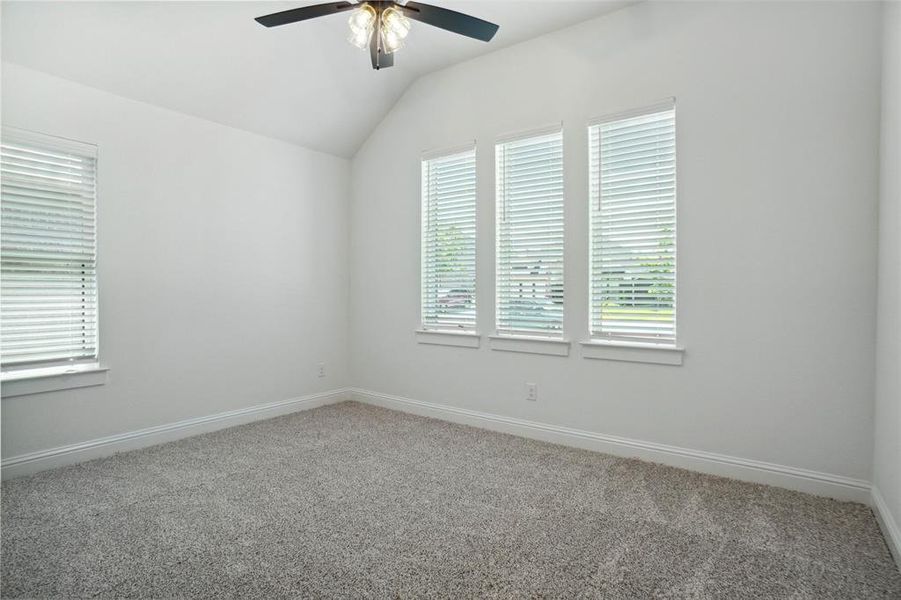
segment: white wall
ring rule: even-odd
[[[866,479],[871,470],[876,319],[876,219],[878,188],[880,6],[872,3],[640,3],[617,13],[434,73],[414,84],[354,159],[352,204],[348,207],[350,168],[343,160],[123,98],[9,64],[3,64],[2,119],[5,124],[100,144],[100,213],[101,357],[112,369],[107,386],[2,399],[2,452],[4,457],[349,385],[487,412]],[[587,180],[585,123],[591,118],[671,96],[678,97],[680,328],[687,359],[682,367],[584,360],[575,345],[569,358],[417,345],[419,281],[419,158],[421,151],[479,140],[479,326],[486,335],[493,328],[493,139],[498,135],[564,121],[567,159],[567,332],[573,342],[587,338]],[[883,136],[880,320],[876,480],[898,515],[898,334],[898,141],[897,134]],[[896,61],[887,58],[883,121],[897,133],[897,5],[885,37]],[[525,381],[539,383],[539,402],[523,401]],[[328,377],[315,377],[319,361],[327,362]]]
[[[126,99],[4,62],[2,73],[2,124],[99,144],[98,206],[101,361],[112,369],[106,386],[2,399],[2,455],[6,458],[33,451],[340,387],[348,384],[346,353],[349,161]],[[315,366],[322,360],[327,366],[327,377],[318,379]]]
[[[888,2],[885,7],[882,97],[881,182],[879,212],[879,249],[876,394],[874,474],[873,480],[895,521],[895,527],[901,526],[901,3]],[[896,535],[901,535],[901,530],[896,530]],[[901,544],[901,537],[894,542]]]
[[[354,158],[351,215],[351,371],[355,385],[371,390],[492,413],[869,480],[872,457],[877,187],[878,183],[880,6],[874,3],[691,3],[645,3],[425,76],[408,91]],[[497,135],[564,122],[566,163],[566,331],[574,342],[587,338],[587,121],[593,117],[648,104],[669,96],[677,97],[679,169],[679,331],[686,350],[685,365],[677,367],[581,359],[577,346],[567,358],[472,349],[417,345],[413,332],[419,320],[419,160],[421,151],[478,140],[478,301],[481,333],[493,333],[493,140]],[[539,383],[539,402],[525,402],[525,381]]]

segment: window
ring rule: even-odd
[[[4,128],[0,142],[0,199],[2,246],[0,257],[2,332],[0,336],[0,353],[3,371],[46,367],[96,361],[98,354],[95,202],[96,182],[96,147],[58,138]]]
[[[496,285],[497,301],[497,330],[499,335],[563,337],[564,289],[564,196],[562,131],[557,131],[501,142],[496,145],[497,247]]]
[[[675,113],[673,103],[602,120],[589,128],[590,149],[591,227],[591,331],[593,337],[614,341],[640,342],[674,345],[676,337],[676,186]]]
[[[476,328],[476,156],[474,146],[464,151],[422,160],[422,325],[424,330],[474,332]]]

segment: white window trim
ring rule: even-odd
[[[466,143],[454,146],[446,146],[423,151],[420,157],[420,161],[426,161],[462,153],[475,150],[477,145],[475,139]]]
[[[621,110],[590,119],[587,124],[588,127],[603,124],[608,122],[620,120],[673,109],[676,101],[676,97],[667,97],[653,103],[639,107]]]
[[[582,352],[582,357],[588,359],[594,359],[678,366],[683,365],[684,347],[676,345],[633,343],[621,341],[606,341],[596,339],[581,342]]]
[[[422,235],[420,234],[420,328],[415,331],[419,343],[426,343],[455,346],[467,346],[467,344],[459,341],[464,338],[452,338],[447,335],[475,337],[479,338],[480,334],[475,331],[465,330],[460,331],[432,328],[426,324],[422,301],[423,294],[422,289],[422,266],[425,255],[426,249],[422,242]],[[476,183],[475,203],[476,217],[476,273],[478,269],[478,173],[478,155],[476,139],[469,142],[455,146],[439,148],[423,151],[420,156],[420,162],[428,161],[471,151],[475,153]],[[475,323],[478,327],[479,318],[478,297],[478,275],[474,282],[473,296],[476,300],[476,308]],[[420,231],[422,231],[424,219],[422,199],[420,202]],[[477,338],[475,345],[470,347],[478,347],[479,343]]]
[[[567,339],[551,337],[527,336],[519,335],[488,335],[490,348],[496,351],[501,351],[567,357],[570,351],[571,342]]]
[[[0,375],[0,394],[4,398],[102,385],[107,384],[109,368],[98,363],[83,363],[75,365],[64,365],[38,368],[7,371]]]
[[[47,145],[59,150],[71,152],[75,154],[81,154],[99,159],[98,145],[94,144],[32,131],[11,126],[4,125],[2,129],[2,139],[16,141],[23,143],[30,143]]]
[[[568,271],[566,267],[566,244],[565,233],[567,229],[566,192],[566,146],[564,137],[563,144],[564,189],[563,205],[564,209],[564,265],[562,283],[564,294],[563,320],[560,333],[556,335],[543,336],[526,333],[500,332],[496,329],[494,334],[488,336],[490,346],[492,350],[564,356],[569,356],[570,341],[566,337],[566,280]],[[494,160],[496,160],[498,145],[530,138],[556,134],[564,135],[564,122],[560,121],[547,126],[526,130],[522,130],[497,136],[494,141]],[[494,273],[495,299],[494,318],[496,327],[498,319],[498,308],[500,301],[497,288],[497,274],[499,250],[498,243],[500,236],[500,221],[497,214],[497,199],[495,191],[495,243]],[[497,185],[497,175],[495,171],[495,190]]]
[[[81,141],[42,133],[3,124],[0,138],[25,143],[44,144],[62,150],[93,157],[96,162],[94,207],[95,231],[94,250],[97,300],[96,353],[93,361],[70,364],[61,363],[34,367],[14,368],[4,371],[0,369],[0,398],[10,397],[85,387],[103,385],[107,382],[108,367],[100,365],[101,353],[100,323],[101,307],[101,292],[99,272],[99,240],[100,232],[97,223],[99,211],[99,194],[101,167],[99,145],[95,143]]]
[[[476,332],[454,331],[430,330],[420,329],[415,331],[417,343],[423,344],[449,346],[471,348],[479,348],[481,341],[481,335]]]
[[[659,344],[635,342],[613,338],[592,331],[592,305],[591,258],[589,257],[588,305],[588,316],[589,340],[582,342],[584,358],[615,360],[661,364],[681,365],[684,347],[679,344],[679,311],[678,270],[679,254],[677,250],[674,260],[676,276],[676,293],[675,298],[673,340],[668,343]],[[591,145],[590,128],[610,122],[675,109],[676,99],[673,95],[640,107],[621,110],[590,119],[587,124],[589,146],[587,156],[589,173],[591,169]],[[675,205],[676,225],[673,236],[678,250],[678,217],[679,179],[677,170],[675,181],[676,185],[676,201]],[[592,233],[589,225],[589,247],[592,242]],[[678,155],[675,162],[678,170]],[[678,134],[678,122],[675,126]],[[670,359],[664,359],[668,354]]]
[[[563,122],[559,121],[547,126],[513,132],[501,135],[496,137],[494,143],[495,146],[506,143],[518,141],[534,137],[539,137],[563,132]]]

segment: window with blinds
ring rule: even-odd
[[[16,130],[4,129],[0,135],[0,269],[0,313],[3,319],[0,334],[0,361],[4,370],[32,367],[42,367],[96,360],[98,353],[95,201],[96,185],[96,146]]]
[[[497,251],[496,280],[496,325],[499,335],[515,335],[562,337],[564,305],[564,196],[562,131],[557,131],[501,142],[496,145]]]
[[[670,103],[606,119],[590,126],[591,252],[590,258],[591,331],[594,338],[674,345],[676,337],[676,177],[675,109]]]
[[[422,327],[426,330],[475,332],[476,325],[476,155],[474,146],[466,150],[422,160],[422,272],[421,296]]]

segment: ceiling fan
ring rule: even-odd
[[[362,49],[369,48],[372,67],[377,70],[393,66],[395,52],[403,47],[405,38],[409,32],[411,19],[485,42],[490,41],[499,29],[498,25],[459,12],[413,1],[401,3],[390,0],[369,0],[360,4],[344,1],[302,7],[258,17],[254,20],[267,27],[273,27],[347,11],[353,11],[348,21],[351,31],[348,41]]]

